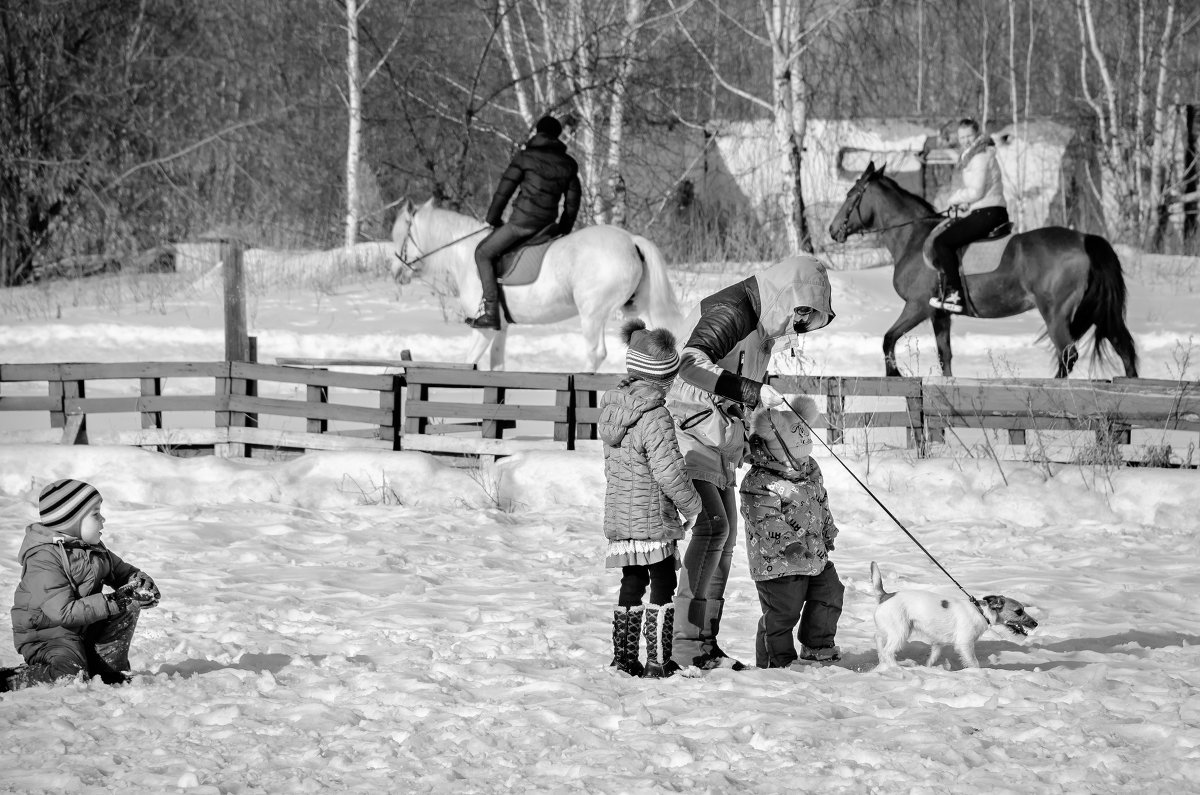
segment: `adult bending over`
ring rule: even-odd
[[[771,408],[784,402],[778,390],[764,383],[771,355],[781,339],[794,342],[797,335],[822,328],[833,319],[830,285],[824,264],[811,255],[795,255],[703,299],[684,326],[691,329],[681,354],[681,372],[668,396],[667,405],[675,421],[686,470],[701,497],[703,508],[693,527],[683,556],[676,601],[673,658],[680,666],[695,665],[703,669],[744,667],[720,648],[717,641],[724,602],[724,594],[736,539],[736,471],[746,452],[746,416],[761,403]]]

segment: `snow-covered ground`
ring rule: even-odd
[[[1198,472],[996,463],[963,455],[921,461],[901,452],[849,456],[846,461],[971,594],[1004,593],[1022,601],[1042,625],[1022,643],[988,632],[978,646],[982,670],[921,668],[925,647],[909,647],[899,672],[876,673],[868,563],[880,562],[888,587],[954,587],[829,456],[818,450],[841,533],[834,559],[848,590],[839,632],[843,662],[799,671],[715,671],[698,678],[635,681],[611,670],[610,612],[619,576],[602,566],[602,466],[596,453],[529,454],[504,459],[495,470],[448,467],[419,453],[325,453],[283,462],[177,459],[137,449],[0,445],[0,595],[7,599],[20,574],[14,558],[42,485],[59,477],[85,478],[105,495],[108,545],[156,578],[163,594],[161,607],[143,614],[132,653],[137,679],[124,688],[79,683],[0,694],[0,790],[12,792],[656,792],[1200,792],[1200,476]],[[183,291],[164,279],[129,289],[104,281],[0,292],[0,362],[216,360],[222,357],[220,280],[208,276]],[[251,300],[251,324],[264,362],[279,356],[321,356],[454,358],[466,351],[467,334],[428,288],[372,280],[321,293],[292,285]],[[899,310],[887,269],[833,272],[835,325],[806,339],[800,364],[812,373],[881,375],[880,337]],[[1195,289],[1189,276],[1162,277],[1145,261],[1131,271],[1129,319],[1148,377],[1194,379]],[[1041,323],[1031,314],[1008,320],[955,322],[956,374],[980,377],[1049,375],[1050,351],[1034,344]],[[510,369],[577,370],[582,360],[576,322],[514,331],[509,342]],[[722,634],[726,649],[750,662],[758,604],[739,543]],[[900,350],[904,369],[919,376],[937,372],[931,331],[925,325]],[[688,302],[741,275],[677,272],[676,284]],[[606,370],[620,370],[623,353],[612,331]],[[20,662],[5,640],[0,665]]]

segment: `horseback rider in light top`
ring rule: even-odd
[[[479,315],[467,322],[474,329],[500,329],[499,290],[496,275],[496,266],[500,257],[551,225],[555,225],[554,234],[567,235],[574,225],[581,201],[581,189],[577,162],[567,153],[565,144],[559,140],[563,127],[553,116],[544,116],[535,124],[535,134],[514,157],[504,172],[492,199],[486,218],[493,230],[476,248],[475,259],[482,286],[482,307]],[[507,223],[503,222],[502,213],[518,187],[520,188]],[[560,200],[562,204],[561,217],[559,213]]]
[[[962,284],[957,251],[972,242],[986,237],[999,226],[1009,221],[999,167],[995,155],[994,143],[989,135],[981,135],[978,123],[969,117],[959,121],[957,139],[962,151],[959,162],[963,185],[949,196],[949,207],[964,206],[970,211],[963,217],[952,222],[938,235],[933,244],[934,266],[941,270],[943,293],[930,299],[930,304],[936,308],[955,313],[963,312]]]

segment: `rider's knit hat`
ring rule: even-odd
[[[547,114],[537,121],[535,128],[536,132],[551,138],[558,139],[562,132],[562,125],[557,119]]]
[[[680,357],[676,348],[674,335],[667,329],[659,329],[647,330],[644,322],[640,320],[630,320],[625,323],[621,331],[621,337],[627,346],[626,359],[626,366],[628,374],[647,380],[668,383],[674,379],[680,368]]]
[[[40,523],[48,529],[70,535],[78,536],[80,523],[89,510],[101,502],[101,496],[96,488],[85,482],[73,479],[62,479],[48,485],[42,489],[39,499]]]

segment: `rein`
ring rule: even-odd
[[[978,611],[988,625],[992,623],[982,609],[980,601],[971,595],[942,565],[874,493],[830,447],[786,398],[782,401],[808,429],[812,437],[818,439],[825,448],[876,503],[938,568],[959,588]],[[792,454],[783,440],[768,411],[768,420],[777,439],[794,468],[798,467]]]
[[[849,223],[852,214],[857,214],[862,232],[884,232],[909,226],[922,221],[948,217],[951,212],[950,208],[941,212],[936,212],[932,215],[921,216],[896,224],[875,228],[868,229],[862,217],[861,210],[861,202],[869,182],[864,182],[854,195],[852,207],[846,214],[841,226],[842,238],[847,238],[851,234],[849,230]]]
[[[490,227],[485,227],[457,238],[420,255],[411,261],[406,259],[404,254],[410,241],[416,246],[416,242],[412,236],[412,221],[410,220],[405,237],[395,255],[400,261],[402,265],[415,275],[416,271],[415,264],[432,255],[442,250],[453,246],[482,232],[489,231]]]

